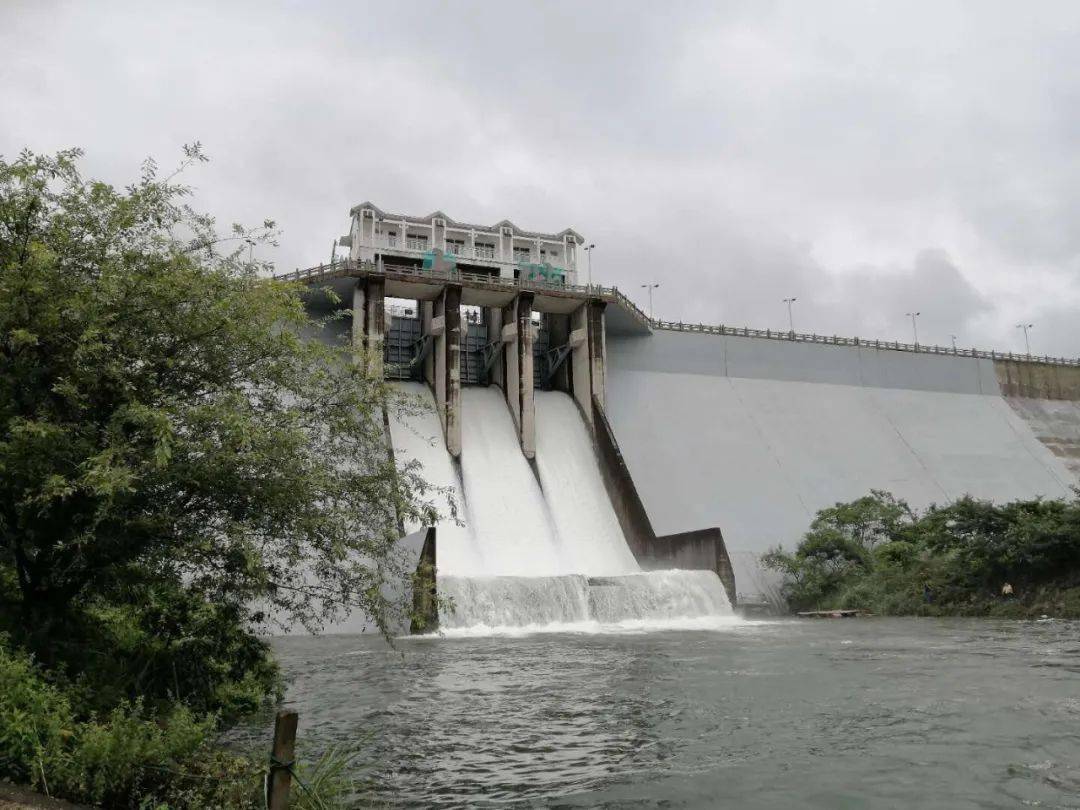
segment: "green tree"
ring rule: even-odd
[[[873,491],[867,497],[821,510],[792,554],[777,548],[763,556],[763,564],[783,575],[783,592],[793,608],[861,607],[883,614],[1004,612],[1009,615],[1050,612],[1065,616],[1076,615],[1080,587],[1080,499],[1049,501],[1038,499],[1000,504],[965,497],[916,515],[905,503],[884,492]],[[1006,581],[1023,594],[1024,605],[1002,602],[1001,588]]]
[[[185,692],[242,678],[260,657],[258,650],[245,652],[226,636],[267,620],[316,627],[343,610],[360,609],[385,631],[404,606],[387,596],[389,584],[407,575],[397,544],[401,523],[433,521],[437,492],[425,484],[414,467],[395,469],[384,442],[384,409],[404,407],[384,384],[358,371],[346,348],[303,338],[322,325],[305,314],[300,287],[265,279],[266,266],[246,261],[248,242],[274,240],[274,222],[218,233],[213,219],[188,206],[188,189],[147,161],[140,180],[124,190],[80,176],[77,149],[47,157],[25,152],[11,162],[0,161],[0,595],[13,633],[45,662],[63,657],[62,640],[80,644],[78,629],[108,628],[108,645],[155,643],[145,671],[158,673],[158,690]],[[230,658],[243,662],[228,672],[203,672],[184,689],[184,662],[207,661],[228,671]],[[197,145],[186,149],[181,169],[206,159]]]
[[[905,528],[913,524],[916,516],[906,502],[895,498],[892,494],[879,490],[871,490],[870,494],[850,502],[837,504],[819,511],[812,522],[808,538],[833,532],[849,540],[857,555],[862,556],[862,551],[869,552],[878,544],[898,537]]]

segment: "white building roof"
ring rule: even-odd
[[[497,234],[504,227],[510,228],[514,236],[555,241],[561,241],[568,235],[578,244],[584,244],[584,237],[571,228],[555,233],[534,232],[523,230],[506,218],[490,226],[461,222],[454,220],[441,211],[436,211],[424,217],[420,217],[386,212],[368,200],[355,206],[349,211],[352,216],[364,209],[371,209],[380,217],[390,221],[400,221],[420,225],[430,226],[432,220],[438,218],[444,220],[448,228],[479,231]]]

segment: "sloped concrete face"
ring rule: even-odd
[[[731,377],[976,394],[1001,394],[993,361],[960,356],[920,354],[861,346],[842,346],[724,335],[673,332],[658,330],[650,336],[632,337],[609,335],[608,351],[612,368],[632,370],[678,372]]]
[[[1042,399],[1015,397],[1007,397],[1007,402],[1024,421],[1034,434],[1073,474],[1080,483],[1080,401],[1072,401],[1056,399]]]
[[[998,501],[1039,496],[1068,497],[1077,479],[1034,434],[1025,420],[1001,397],[992,363],[966,358],[744,338],[659,331],[646,338],[608,337],[607,412],[616,438],[657,534],[669,534],[713,526],[721,527],[733,563],[741,601],[770,595],[775,583],[755,562],[760,554],[779,543],[791,548],[806,530],[818,509],[883,488],[920,509],[968,494]]]

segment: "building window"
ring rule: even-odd
[[[398,243],[397,235],[397,231],[387,231],[386,235],[387,239],[387,243],[388,247],[396,247]]]
[[[407,235],[406,240],[406,248],[410,250],[425,251],[427,250],[428,239],[426,235]]]
[[[475,252],[476,258],[483,259],[495,259],[495,244],[477,242],[475,245]]]
[[[446,253],[457,256],[465,256],[465,245],[464,240],[456,240],[447,238],[446,241]]]
[[[527,247],[513,247],[513,258],[515,263],[526,263],[530,261],[531,257],[531,249]]]

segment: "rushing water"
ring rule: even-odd
[[[539,634],[517,637],[403,639],[395,652],[373,637],[284,638],[274,642],[289,682],[287,701],[300,712],[301,755],[334,743],[358,745],[375,787],[364,799],[391,806],[473,806],[819,808],[1080,807],[1080,624],[1064,623],[868,619],[742,623],[711,631]],[[250,730],[261,743],[269,737],[266,718]]]
[[[569,396],[537,393],[537,463],[524,460],[509,413],[497,389],[463,390],[461,474],[445,452],[434,411],[391,426],[396,453],[421,461],[429,482],[455,490],[465,525],[439,525],[439,590],[457,605],[456,613],[442,615],[442,635],[399,640],[396,651],[369,635],[277,639],[275,645],[289,682],[287,699],[301,714],[301,754],[314,755],[331,745],[356,746],[372,786],[357,802],[402,806],[857,808],[1080,807],[1080,624],[979,621],[877,620],[745,622],[733,616],[719,579],[709,571],[640,572],[626,544],[603,487],[585,425]],[[269,721],[265,717],[243,732],[265,742]]]
[[[498,388],[469,387],[462,391],[462,448],[460,477],[441,442],[441,431],[429,390],[418,384],[403,384],[404,390],[430,404],[427,410],[390,425],[396,454],[403,460],[418,460],[428,482],[452,492],[462,521],[439,524],[437,540],[439,594],[452,600],[453,610],[442,612],[442,628],[461,635],[483,635],[495,630],[521,633],[539,629],[598,630],[607,627],[659,628],[711,620],[709,624],[730,623],[733,611],[717,575],[710,571],[641,571],[625,540],[605,488],[587,428],[572,398],[561,392],[536,392],[537,447],[535,469],[523,456],[509,410]]]
[[[454,610],[444,611],[441,619],[442,633],[452,635],[482,635],[564,631],[593,632],[624,629],[663,629],[708,620],[715,625],[727,625],[736,621],[721,583],[714,572],[703,570],[667,570],[606,577],[575,575],[550,577],[439,577],[439,594],[452,600]]]
[[[557,533],[561,539],[563,556],[572,562],[572,570],[577,573],[611,575],[637,572],[639,568],[626,542],[605,488],[594,453],[592,439],[573,399],[565,393],[552,391],[536,391],[535,396],[536,430],[536,464],[545,498],[549,506]]]

